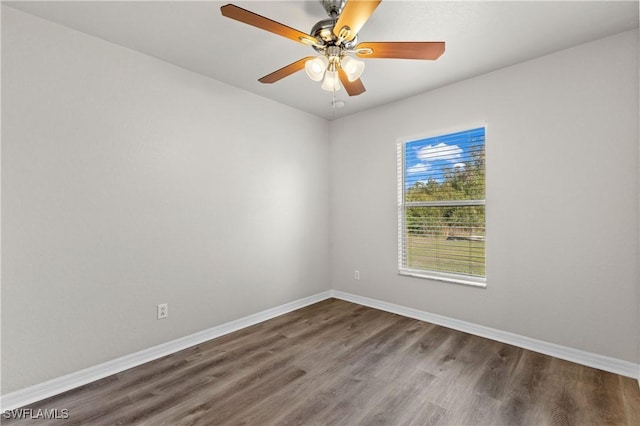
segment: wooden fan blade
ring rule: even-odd
[[[445,42],[364,42],[356,45],[356,56],[363,58],[379,58],[435,60],[445,52]],[[370,49],[373,51],[370,54],[357,52],[358,49]]]
[[[345,72],[340,67],[338,70],[339,77],[345,89],[350,96],[356,96],[365,92],[366,90],[360,78],[352,82],[349,80]]]
[[[262,83],[269,84],[273,83],[279,80],[303,69],[305,66],[306,61],[310,60],[315,58],[312,56],[308,56],[290,64],[259,79],[258,81]]]
[[[348,41],[352,40],[357,34],[379,4],[380,4],[381,0],[376,0],[372,1],[366,0],[349,0],[346,3],[334,27],[333,31],[336,37],[342,37]],[[346,27],[348,31],[341,35],[341,30]]]
[[[220,8],[222,15],[224,16],[253,26],[279,35],[304,44],[308,44],[318,43],[318,41],[315,37],[262,16],[232,4],[227,4]],[[302,39],[308,40],[307,43],[303,42]]]

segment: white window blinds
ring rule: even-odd
[[[485,282],[485,127],[471,129],[417,140],[398,142],[398,199],[399,269],[400,273],[481,285]]]

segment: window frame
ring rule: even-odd
[[[400,275],[447,282],[483,288],[487,287],[486,230],[487,219],[486,202],[487,185],[486,180],[486,145],[488,127],[486,122],[476,122],[468,125],[454,127],[411,136],[398,138],[396,143],[397,153],[397,174],[398,234],[398,274]],[[411,207],[433,207],[464,206],[485,206],[485,260],[485,277],[478,277],[469,275],[423,269],[410,268],[404,265],[405,256],[403,254],[405,250],[407,233],[406,226],[406,208]],[[478,128],[484,128],[485,170],[485,197],[481,200],[453,200],[431,201],[417,201],[405,202],[406,156],[406,144],[420,140],[443,136]]]

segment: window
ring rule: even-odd
[[[398,173],[399,273],[481,286],[485,286],[485,127],[479,127],[467,130],[414,140],[401,140],[398,144]]]

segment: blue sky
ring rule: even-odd
[[[438,181],[442,180],[443,169],[452,167],[463,168],[469,159],[470,148],[474,146],[483,146],[485,142],[485,129],[483,127],[407,142],[405,146],[405,187],[409,187],[418,181],[426,181],[431,177]]]

